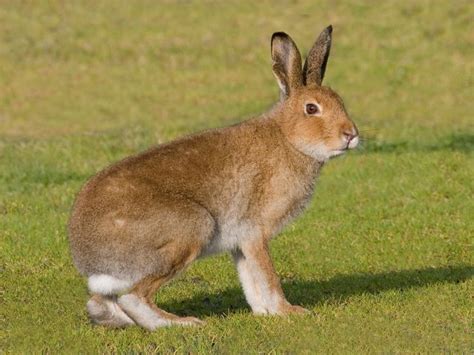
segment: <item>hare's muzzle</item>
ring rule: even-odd
[[[359,142],[359,137],[357,133],[350,132],[344,132],[343,135],[347,145],[346,144],[346,149],[352,149],[356,148]]]
[[[346,146],[345,149],[352,149],[356,148],[359,142],[359,136],[357,128],[354,126],[349,130],[345,130],[343,133],[343,139]]]

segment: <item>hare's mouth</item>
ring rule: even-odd
[[[338,154],[342,154],[347,151],[356,148],[359,142],[359,140],[358,136],[356,136],[352,139],[347,141],[346,145],[342,148],[334,151],[341,152]]]

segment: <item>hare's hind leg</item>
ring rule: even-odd
[[[87,308],[91,321],[96,324],[114,328],[121,328],[136,324],[119,306],[116,302],[116,296],[107,296],[96,294],[91,297],[87,303]]]
[[[177,221],[168,225],[164,222],[159,232],[173,237],[154,251],[154,258],[156,262],[156,273],[143,278],[132,287],[130,293],[121,296],[118,300],[120,307],[139,325],[149,330],[153,330],[159,327],[174,325],[197,325],[203,323],[194,317],[180,317],[162,310],[157,307],[154,302],[154,297],[158,289],[166,282],[170,280],[179,272],[184,269],[200,255],[202,250],[210,241],[215,231],[215,223],[211,215],[199,205],[186,201],[179,201],[179,205],[172,209],[168,203],[168,213]]]
[[[174,275],[170,277],[148,277],[139,282],[134,288],[131,293],[121,296],[118,300],[120,307],[139,325],[149,330],[154,330],[160,327],[175,325],[199,325],[204,323],[198,319],[193,317],[181,317],[167,312],[157,307],[154,302],[154,296],[159,287],[170,278]]]

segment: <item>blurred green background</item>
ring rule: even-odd
[[[471,352],[473,347],[473,177],[474,110],[473,106],[474,8],[472,1],[293,1],[4,1],[0,2],[0,136],[1,350],[8,352],[274,352]],[[323,172],[311,208],[272,243],[272,253],[289,300],[311,309],[312,315],[286,318],[252,316],[239,288],[235,271],[227,255],[200,261],[158,294],[157,303],[169,311],[202,317],[208,324],[201,328],[171,328],[149,333],[137,328],[115,331],[89,325],[84,307],[87,296],[85,284],[72,265],[68,252],[65,226],[74,195],[89,176],[114,161],[158,143],[199,130],[232,124],[267,110],[278,98],[278,88],[271,71],[269,43],[272,32],[288,31],[304,54],[322,29],[329,24],[334,26],[333,41],[325,82],[343,96],[350,113],[365,138],[361,149],[329,164]]]

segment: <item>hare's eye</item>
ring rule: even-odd
[[[317,105],[313,103],[308,103],[307,105],[306,103],[305,110],[306,114],[311,115],[317,115],[321,113],[320,107]]]

